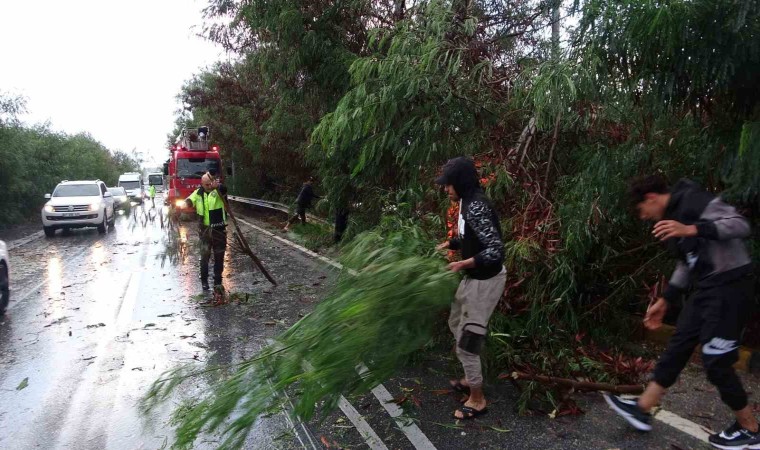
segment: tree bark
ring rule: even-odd
[[[559,125],[562,114],[561,115],[561,111],[557,116],[555,123],[554,133],[553,135],[552,142],[548,159],[547,165],[544,182],[544,186],[548,188],[550,170],[553,158],[554,152],[557,142]]]
[[[552,46],[552,56],[556,61],[559,57],[560,51],[560,14],[561,0],[556,0],[552,9],[552,36],[551,40]]]
[[[535,124],[536,120],[533,116],[526,127],[523,131],[518,141],[518,145],[517,149],[518,153],[523,145],[524,147],[521,156],[518,163],[521,166],[527,153],[527,150],[529,146],[536,129]]]
[[[277,282],[266,269],[258,257],[253,253],[244,237],[235,217],[226,198],[222,197],[225,209],[227,214],[230,218],[236,231],[235,235],[245,252],[252,260],[255,266],[259,269],[269,282],[276,286]]]

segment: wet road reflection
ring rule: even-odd
[[[5,393],[0,408],[0,448],[105,449],[158,448],[172,443],[171,408],[199,397],[214,376],[190,382],[174,400],[145,418],[138,413],[137,402],[163,371],[187,363],[199,366],[234,363],[250,355],[278,330],[263,323],[291,315],[290,324],[304,313],[287,305],[294,300],[283,297],[283,304],[269,299],[265,305],[229,305],[215,309],[204,305],[198,278],[198,253],[196,223],[192,220],[184,221],[170,240],[157,219],[150,220],[150,209],[137,206],[131,213],[118,215],[114,228],[104,235],[88,229],[59,233],[54,238],[35,240],[14,251],[13,299],[8,313],[0,323],[0,388]],[[250,270],[250,262],[238,259],[228,250],[224,278],[229,292],[249,292],[251,299],[275,298],[275,292]],[[251,437],[247,448],[292,448],[292,442],[280,437],[287,434],[287,426],[281,416],[262,420]],[[220,441],[211,435],[195,448],[214,448]],[[292,270],[303,273],[304,266],[293,265]],[[23,379],[29,383],[19,389]]]

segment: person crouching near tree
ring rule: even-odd
[[[451,388],[468,396],[462,406],[454,412],[454,418],[461,420],[473,419],[487,412],[487,403],[483,391],[483,380],[480,354],[484,346],[489,320],[504,291],[506,279],[506,271],[503,265],[504,248],[498,215],[480,185],[476,168],[472,160],[463,157],[459,157],[448,161],[443,168],[443,174],[435,181],[440,185],[444,185],[450,200],[459,203],[458,236],[437,246],[438,250],[445,249],[461,251],[462,260],[449,264],[447,269],[456,272],[463,271],[465,275],[458,288],[450,311],[449,326],[457,343],[456,354],[464,370],[464,379],[451,381]]]
[[[195,191],[185,200],[189,208],[194,207],[199,218],[199,234],[201,247],[200,262],[200,278],[203,291],[208,290],[209,261],[212,253],[214,257],[214,270],[213,274],[214,288],[214,303],[221,304],[225,301],[224,289],[222,282],[222,275],[224,268],[224,259],[227,243],[226,227],[227,223],[227,215],[222,197],[226,195],[227,191],[226,187],[218,182],[211,174],[207,173],[202,176],[200,188]]]
[[[750,236],[750,227],[747,220],[719,197],[703,190],[690,180],[681,180],[671,189],[661,176],[650,176],[633,182],[630,187],[630,193],[641,220],[654,221],[653,236],[664,242],[678,260],[665,292],[646,312],[644,324],[648,329],[659,329],[668,308],[684,294],[690,291],[690,297],[684,304],[675,331],[654,370],[653,378],[640,398],[631,400],[609,395],[604,396],[611,408],[638,430],[648,431],[652,430],[650,410],[659,404],[667,389],[672,386],[690,359],[696,346],[702,344],[701,356],[708,380],[716,387],[722,400],[734,413],[736,421],[724,431],[711,435],[708,441],[715,447],[725,449],[760,448],[760,433],[745,391],[732,365],[738,360],[739,341],[747,319],[751,316],[754,293],[753,267],[744,239]]]

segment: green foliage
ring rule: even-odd
[[[630,336],[629,312],[643,310],[646,292],[672,265],[646,228],[636,220],[625,198],[626,182],[633,176],[661,172],[673,181],[686,176],[715,192],[724,193],[755,221],[760,217],[760,124],[760,93],[755,82],[760,69],[760,4],[751,0],[587,0],[573,4],[580,21],[561,54],[548,55],[549,2],[424,0],[405,2],[258,0],[213,2],[207,11],[210,18],[232,17],[230,25],[210,26],[208,36],[242,55],[238,62],[211,68],[188,83],[182,94],[192,118],[210,122],[244,172],[243,192],[293,197],[306,173],[320,172],[319,194],[326,191],[328,199],[318,206],[323,212],[348,207],[352,214],[346,241],[365,230],[376,229],[375,240],[361,239],[365,255],[386,245],[379,237],[412,226],[428,251],[445,232],[441,211],[450,205],[431,183],[442,162],[453,155],[477,155],[487,192],[502,215],[509,277],[507,299],[498,310],[515,314],[496,318],[490,329],[501,339],[492,340],[487,363],[497,370],[516,366],[571,376],[619,380],[607,364],[571,353],[579,330],[610,347],[624,344]],[[518,145],[521,132],[535,118],[536,132]]]
[[[729,184],[730,188],[729,195],[734,198],[746,204],[753,205],[756,211],[760,211],[760,122],[745,122],[742,128],[739,144],[739,148],[735,158],[731,163],[733,170],[730,170]]]
[[[751,113],[760,98],[755,81],[760,65],[760,50],[756,45],[760,27],[760,4],[753,0],[672,0],[664,2],[654,2],[647,0],[624,0],[620,1],[592,0],[584,5],[579,38],[578,51],[593,53],[601,62],[598,73],[602,84],[631,94],[637,91],[645,95],[654,94],[658,100],[677,108],[685,104],[690,108],[707,108],[701,113],[709,113],[716,101],[731,112],[742,114]]]
[[[421,173],[417,168],[435,165],[455,154],[474,154],[481,146],[485,137],[486,124],[494,119],[493,110],[499,107],[482,88],[482,81],[493,68],[487,60],[468,68],[467,49],[456,45],[450,38],[452,33],[472,38],[474,21],[467,21],[459,26],[453,19],[455,12],[447,2],[432,1],[421,5],[409,19],[397,22],[392,34],[381,29],[372,31],[369,38],[370,55],[355,60],[351,67],[352,87],[343,97],[332,112],[325,114],[311,137],[320,150],[319,156],[328,161],[340,161],[351,184],[359,188],[376,185],[402,188],[419,182]],[[336,197],[340,192],[334,189],[330,192]]]
[[[21,111],[23,103],[0,96],[0,163],[0,188],[5,194],[0,199],[0,210],[5,211],[0,220],[0,225],[18,222],[38,214],[44,201],[43,194],[48,193],[63,179],[75,180],[80,179],[100,179],[110,186],[115,185],[121,173],[138,170],[138,163],[128,155],[122,152],[112,152],[87,134],[69,135],[52,131],[44,125],[30,127],[22,125],[16,118],[16,114]],[[2,120],[3,112],[8,117]]]
[[[313,417],[317,403],[322,405],[322,413],[327,413],[335,408],[341,395],[364,393],[394,374],[412,354],[427,344],[433,336],[437,313],[448,305],[456,287],[457,277],[444,270],[442,260],[418,255],[429,252],[429,247],[423,247],[419,229],[389,234],[369,233],[357,238],[346,253],[345,263],[356,270],[356,275],[344,273],[333,291],[316,308],[254,357],[237,365],[231,375],[217,382],[210,393],[191,404],[183,403],[174,419],[178,422],[176,448],[190,447],[200,433],[222,430],[227,438],[220,448],[239,448],[259,416],[280,406],[281,392],[287,390],[295,394],[295,413],[305,420]],[[200,369],[187,365],[170,372],[154,383],[141,405],[147,411],[169,398],[172,392],[186,379],[226,368]],[[368,370],[358,373],[357,366],[364,364]]]

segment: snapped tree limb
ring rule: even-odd
[[[244,252],[251,258],[255,266],[262,272],[269,282],[276,286],[277,283],[270,273],[266,269],[258,257],[253,253],[238,224],[234,214],[231,209],[228,201],[225,197],[221,197],[223,200],[225,209],[235,228],[235,238]]]
[[[539,375],[533,375],[520,372],[514,372],[511,374],[500,374],[499,379],[521,380],[534,381],[542,384],[555,385],[572,388],[577,391],[604,391],[617,394],[641,394],[645,388],[640,385],[617,385],[584,381],[578,381],[570,379]]]

